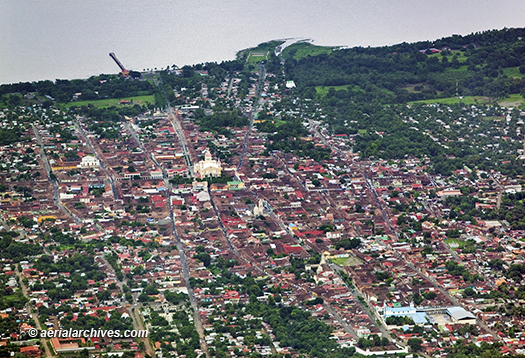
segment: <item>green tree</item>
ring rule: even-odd
[[[411,338],[409,339],[408,339],[407,343],[413,352],[417,352],[421,350],[422,346],[422,340],[417,338]]]

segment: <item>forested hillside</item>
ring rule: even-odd
[[[409,157],[430,161],[432,172],[447,175],[466,166],[483,170],[494,169],[512,177],[523,174],[523,160],[518,159],[523,139],[520,129],[522,122],[520,108],[525,90],[525,29],[505,29],[462,36],[453,36],[432,42],[406,43],[387,47],[342,49],[297,59],[289,54],[284,65],[287,79],[294,81],[297,87],[295,91],[306,100],[303,111],[308,118],[319,120],[327,125],[330,134],[349,134],[351,149],[363,158],[380,159],[401,159]]]
[[[43,96],[49,96],[54,100],[61,102],[69,102],[73,100],[78,93],[78,100],[92,100],[110,98],[118,98],[126,96],[137,96],[149,94],[153,93],[153,87],[152,82],[127,79],[121,76],[115,75],[101,75],[99,76],[93,76],[88,79],[64,80],[57,79],[55,82],[47,80],[29,83],[7,84],[0,86],[0,96],[12,93],[18,93],[23,94],[35,92]]]
[[[525,72],[525,29],[505,29],[462,36],[457,35],[432,42],[404,43],[388,47],[368,48],[358,47],[334,51],[330,54],[304,57],[298,61],[293,58],[287,59],[285,66],[288,75],[305,94],[312,95],[316,86],[348,86],[354,101],[367,101],[375,98],[385,103],[399,103],[423,99],[454,96],[456,92],[456,79],[461,96],[485,96],[498,98],[523,91],[525,83],[522,77]]]

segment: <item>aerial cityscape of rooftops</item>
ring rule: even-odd
[[[193,357],[489,357],[525,355],[525,190],[525,132],[525,28],[507,28],[420,42],[381,47],[338,48],[317,46],[308,41],[271,41],[239,52],[233,61],[141,70],[126,67],[126,59],[111,53],[99,61],[115,61],[115,73],[87,78],[0,85],[0,357],[99,357],[150,358]],[[149,333],[135,338],[120,336],[63,337],[57,334],[30,336],[36,330],[134,330]]]

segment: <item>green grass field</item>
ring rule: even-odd
[[[359,258],[352,256],[351,256],[347,258],[334,258],[329,260],[332,262],[340,266],[358,266],[362,264],[362,262]]]
[[[447,104],[452,104],[461,103],[469,105],[474,104],[472,105],[479,104],[491,104],[494,102],[487,97],[477,96],[465,96],[467,97],[459,98],[453,97],[433,99],[409,102],[407,103],[410,105],[417,103],[434,104],[432,103]]]
[[[344,90],[348,90],[350,86],[351,85],[343,85],[341,86],[315,86],[315,87],[317,94],[323,95],[324,97],[327,93],[328,94],[330,88],[334,88],[335,91]]]
[[[278,40],[274,40],[276,41],[271,41],[259,44],[257,47],[244,49],[238,52],[237,51],[236,57],[237,59],[241,59],[245,57],[243,56],[248,56],[250,52],[255,53],[264,53],[266,54],[269,50],[270,52],[274,51],[277,46],[284,43],[286,41]],[[260,59],[257,61],[250,61],[247,57],[247,61],[253,63],[260,61]]]
[[[504,75],[508,76],[506,77],[516,78],[520,78],[525,77],[525,74],[521,74],[519,70],[519,67],[512,67],[510,68],[504,68],[503,71]]]
[[[265,52],[251,51],[248,57],[247,62],[250,63],[257,63],[267,59],[267,52]],[[265,53],[264,54],[263,56],[259,55],[257,55],[261,53]]]
[[[504,120],[503,119],[503,117],[495,116],[486,116],[482,118],[485,120],[500,121]]]
[[[380,91],[384,93],[391,94],[389,95],[394,95],[396,94],[392,91],[385,88],[379,88]]]
[[[462,72],[466,72],[468,70],[468,66],[467,65],[463,65],[456,69],[454,68],[447,68],[445,72],[451,72],[455,73]]]
[[[507,97],[499,100],[498,99],[498,103],[502,106],[507,107],[518,107],[523,108],[525,104],[523,96],[520,94],[512,94]]]
[[[277,128],[278,127],[286,123],[287,122],[282,120],[275,118],[271,120],[275,121],[274,122],[274,124]]]
[[[250,49],[253,52],[261,52],[274,51],[276,47],[284,43],[286,41],[280,40],[274,40],[276,41],[271,41],[259,44],[257,47]]]
[[[146,95],[144,96],[126,97],[115,99],[108,99],[94,100],[80,101],[70,102],[66,104],[66,107],[73,107],[88,106],[86,105],[91,104],[98,108],[106,108],[112,106],[116,106],[120,105],[120,101],[123,100],[129,101],[133,100],[133,104],[143,105],[147,103],[153,104],[155,103],[155,99],[153,95]]]
[[[460,63],[462,63],[466,62],[468,57],[464,55],[466,54],[465,53],[460,51],[453,51],[453,54],[458,54],[458,56],[457,58]]]
[[[334,48],[321,46],[317,46],[307,42],[299,42],[291,45],[284,49],[282,55],[284,58],[288,58],[292,57],[296,60],[300,60],[302,58],[309,56],[314,56],[322,54],[330,54]],[[292,52],[293,56],[290,56]]]
[[[420,86],[424,87],[422,88],[424,89],[429,88],[423,83],[419,83],[415,84],[412,84],[404,86],[403,89],[407,90],[409,92],[418,93],[422,91],[418,90],[420,91],[415,90],[415,87]]]
[[[3,299],[7,302],[15,302],[19,300],[19,298],[16,294],[13,294],[9,295],[3,296]]]
[[[450,62],[452,61],[455,55],[457,55],[458,62],[462,63],[466,62],[467,58],[468,58],[463,51],[455,50],[450,52],[452,52],[452,54],[446,56]],[[435,53],[437,54],[428,55],[428,57],[437,57],[441,62],[441,60],[444,56],[441,55],[441,53]]]

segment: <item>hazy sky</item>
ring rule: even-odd
[[[377,46],[436,39],[454,34],[466,35],[472,32],[509,27],[525,27],[525,0],[370,0],[366,1],[344,0],[271,0],[259,1],[237,0],[154,0],[53,0],[49,1],[25,0],[0,0],[0,83],[62,78],[84,78],[94,74],[119,72],[107,53],[114,51],[127,68],[138,70],[175,64],[180,65],[234,58],[236,51],[272,39],[295,37],[312,38],[316,44],[340,46]]]

